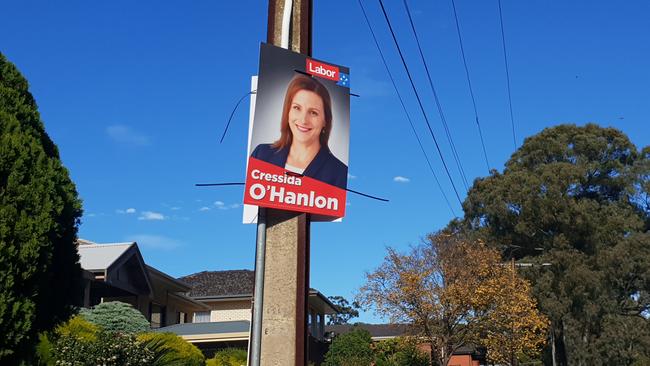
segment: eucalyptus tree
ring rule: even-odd
[[[527,139],[508,161],[503,172],[493,171],[490,176],[475,181],[464,203],[464,224],[486,242],[499,248],[505,258],[521,259],[541,265],[528,267],[521,272],[533,282],[533,289],[542,310],[551,320],[550,345],[548,349],[548,363],[555,365],[589,365],[630,364],[647,360],[650,344],[650,328],[648,321],[650,304],[650,148],[639,149],[619,130],[589,124],[585,126],[565,125],[549,128]]]

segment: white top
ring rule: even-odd
[[[305,169],[301,169],[288,164],[285,164],[285,169],[298,174],[303,174],[303,173]]]

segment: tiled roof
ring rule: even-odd
[[[225,271],[205,271],[189,275],[179,278],[179,280],[187,284],[192,288],[190,292],[189,296],[197,298],[204,297],[222,297],[242,295],[243,296],[252,296],[254,289],[254,271],[250,270],[229,270]]]

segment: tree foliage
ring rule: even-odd
[[[374,358],[371,335],[368,331],[357,328],[349,332],[336,336],[332,342],[326,355],[323,365],[328,366],[364,366],[369,365],[373,362]]]
[[[143,315],[129,304],[117,301],[99,303],[91,309],[82,309],[81,314],[88,321],[98,326],[103,330],[107,332],[136,333],[143,333],[150,329],[149,323]]]
[[[60,160],[58,150],[45,131],[34,99],[28,89],[28,84],[17,69],[0,53],[0,259],[0,353],[0,363],[5,364],[17,363],[31,354],[39,332],[50,329],[68,318],[72,312],[72,305],[79,302],[82,292],[81,270],[75,243],[78,223],[82,212],[76,189]]]
[[[358,310],[360,306],[355,300],[350,304],[347,299],[341,296],[329,296],[328,298],[334,305],[336,309],[337,313],[329,316],[328,325],[333,325],[348,324],[350,320],[359,316]]]
[[[464,224],[472,231],[501,250],[505,258],[513,257],[537,264],[545,262],[550,266],[529,268],[523,272],[533,282],[533,291],[543,311],[552,320],[550,353],[554,364],[591,365],[628,364],[648,356],[648,316],[650,298],[650,147],[639,151],[621,131],[590,124],[583,127],[565,125],[549,128],[530,138],[513,154],[502,173],[494,171],[491,176],[475,181],[464,204],[465,215]]]
[[[503,362],[521,354],[535,354],[544,341],[547,324],[546,318],[537,311],[535,302],[529,294],[529,285],[508,267],[502,265],[499,253],[480,242],[471,241],[459,233],[441,232],[429,236],[427,241],[412,247],[408,253],[400,253],[390,247],[382,265],[366,275],[366,283],[360,290],[359,301],[366,306],[373,306],[379,314],[389,317],[391,322],[411,324],[415,334],[424,338],[431,344],[433,356],[440,365],[446,365],[454,352],[462,346],[473,344],[485,344],[488,348],[488,354],[495,361]],[[507,339],[508,352],[504,352],[500,344]]]
[[[424,352],[418,348],[419,341],[415,338],[407,337],[400,337],[381,341],[372,344],[375,357],[375,366],[429,366],[429,356]]]

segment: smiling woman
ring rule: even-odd
[[[324,85],[314,78],[304,75],[297,75],[292,79],[287,88],[282,111],[281,124],[281,137],[272,144],[260,144],[254,150],[251,157],[282,167],[289,171],[316,179],[328,184],[341,188],[345,188],[347,179],[347,166],[334,156],[329,149],[328,142],[332,127],[332,104],[329,92]]]

